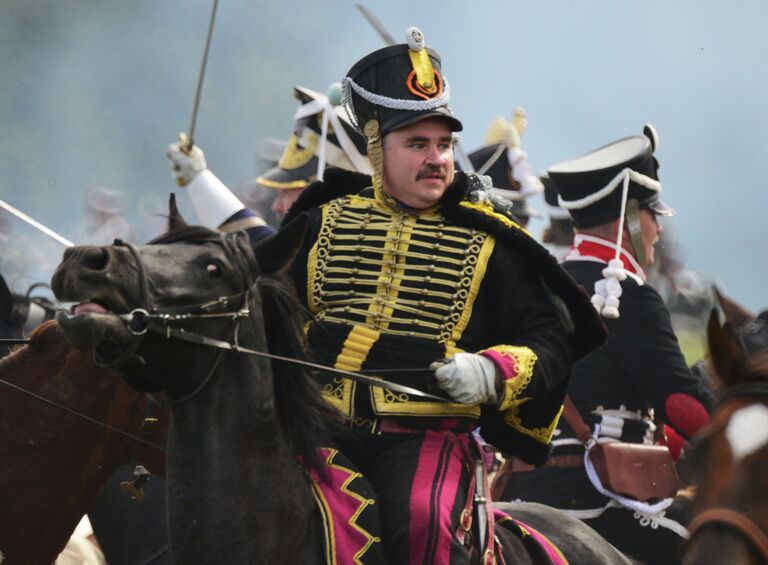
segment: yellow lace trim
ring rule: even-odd
[[[506,424],[523,434],[530,437],[543,444],[549,444],[552,438],[563,410],[562,405],[557,414],[548,427],[544,428],[528,428],[523,425],[521,419],[518,414],[519,410],[519,405],[512,407],[505,412],[504,419]]]
[[[477,260],[474,271],[471,275],[471,281],[467,297],[461,311],[461,317],[452,330],[449,344],[455,346],[460,340],[469,323],[474,307],[474,303],[485,275],[487,266],[495,246],[495,239],[491,236],[487,236],[484,240],[477,256]],[[476,247],[477,243],[473,242]]]
[[[527,388],[532,379],[535,364],[538,358],[535,352],[528,347],[523,346],[499,345],[487,349],[484,351],[493,351],[504,357],[513,359],[518,373],[513,377],[506,379],[504,385],[504,389],[499,404],[499,408],[502,412],[520,404],[519,397],[523,390]]]
[[[495,211],[489,202],[468,202],[464,201],[459,204],[463,207],[478,211],[483,214],[491,217],[499,221],[507,227],[518,229],[530,237],[531,233],[509,218]]]

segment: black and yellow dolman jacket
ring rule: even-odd
[[[331,376],[319,376],[325,396],[355,426],[377,431],[381,421],[394,421],[407,427],[430,428],[451,419],[459,426],[474,422],[480,425],[483,437],[501,450],[535,464],[544,463],[566,391],[571,364],[605,342],[605,329],[586,295],[549,254],[518,225],[506,206],[491,198],[477,176],[458,173],[437,207],[416,212],[404,209],[386,195],[375,195],[369,176],[329,168],[324,181],[314,183],[304,191],[284,220],[284,225],[303,212],[309,213],[307,235],[291,270],[300,298],[314,316],[306,332],[315,361],[353,371],[387,369],[380,377],[427,391],[432,377],[426,369],[432,362],[462,351],[475,353],[490,349],[510,362],[504,391],[497,406],[429,401]]]

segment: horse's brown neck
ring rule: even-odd
[[[127,460],[132,447],[130,442],[85,420],[0,384],[0,503],[0,548],[7,563],[52,563],[62,549],[75,526],[112,473]],[[137,431],[141,420],[142,395],[129,390],[116,375],[94,365],[86,354],[74,351],[66,343],[58,327],[54,325],[38,336],[31,346],[27,346],[0,362],[0,378],[93,418],[121,429]]]

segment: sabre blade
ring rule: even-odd
[[[217,10],[218,0],[214,0],[211,13],[200,73],[198,79],[189,133],[186,140],[186,147],[189,151],[194,143],[194,141],[197,117],[207,64],[211,41]],[[182,138],[180,133],[180,140],[182,140],[182,147],[184,147]]]
[[[444,402],[452,400],[448,398],[435,395],[410,387],[379,378],[307,361],[256,350],[240,346],[234,346],[230,343],[187,331],[182,328],[173,328],[153,323],[149,323],[147,327],[150,331],[172,338],[217,348],[225,349],[300,365],[325,372],[339,375],[352,380],[398,392]],[[130,314],[117,316],[124,321],[130,321]]]
[[[2,200],[0,200],[0,207],[27,223],[41,232],[67,247],[73,247],[74,243],[61,236],[49,228],[38,222],[24,213]]]
[[[387,45],[394,45],[397,43],[392,36],[386,29],[380,20],[369,10],[363,5],[357,2],[356,6],[361,13],[372,26],[376,30]]]

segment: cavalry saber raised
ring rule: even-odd
[[[208,58],[217,9],[218,4],[218,0],[214,0],[209,23],[203,58],[197,85],[189,131],[188,135],[183,133],[179,135],[181,146],[190,149],[194,143],[196,124],[202,90]]]
[[[376,30],[387,45],[395,45],[396,42],[383,25],[381,21],[369,10],[363,5],[357,2],[356,6],[361,13],[372,26]]]
[[[68,247],[73,247],[74,243],[61,236],[55,232],[4,201],[0,199],[0,207],[32,226],[44,234],[64,245]]]
[[[445,397],[438,396],[413,388],[370,376],[363,375],[359,373],[335,368],[307,361],[251,349],[180,329],[153,323],[149,323],[146,329],[165,336],[169,339],[173,338],[192,343],[249,354],[300,365],[324,372],[336,374],[352,380],[398,392],[444,402],[452,400]],[[126,320],[125,315],[120,318]]]

